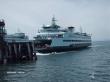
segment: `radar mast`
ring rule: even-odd
[[[56,20],[54,16],[53,15],[52,22],[52,26],[56,25]]]

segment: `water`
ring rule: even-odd
[[[4,65],[0,66],[0,82],[110,82],[110,42],[97,42],[93,43],[93,44],[91,48],[90,48],[78,51],[69,52],[52,55],[39,55],[38,57],[38,61],[34,62],[25,62],[21,63]]]

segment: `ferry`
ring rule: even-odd
[[[59,52],[72,51],[77,49],[86,48],[89,46],[91,46],[91,35],[86,33],[79,32],[75,32],[75,27],[71,26],[66,28],[65,30],[65,28],[61,28],[60,26],[56,24],[56,20],[54,16],[52,19],[52,21],[51,25],[47,26],[43,25],[42,29],[38,30],[38,32],[34,38],[34,40],[35,50],[40,53],[46,53]]]

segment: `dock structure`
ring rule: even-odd
[[[34,49],[33,45],[33,41],[28,40],[26,41],[18,40],[20,41],[13,40],[9,41],[11,40],[7,41],[6,42],[5,37],[7,34],[5,28],[5,24],[4,20],[0,20],[0,61],[1,65],[3,62],[4,64],[8,62],[14,63],[13,62],[29,61],[37,60],[37,56],[36,55],[33,51]]]
[[[7,42],[7,46],[6,51],[7,49],[7,54],[6,55],[9,62],[13,62],[14,61],[18,62],[19,60],[19,62],[22,61],[27,60],[25,61],[36,60],[37,58],[37,57],[33,51],[33,42],[29,41],[31,42],[24,42],[20,41],[22,42],[18,41],[20,42]]]
[[[6,54],[6,50],[5,52],[6,48],[6,42],[4,40],[4,36],[6,35],[5,26],[4,20],[0,20],[0,63],[1,63],[5,60]]]

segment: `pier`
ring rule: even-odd
[[[19,61],[23,61],[26,60],[24,61],[36,60],[37,58],[35,54],[34,52],[33,54],[33,43],[31,42],[7,42],[7,46],[6,51],[7,49],[6,53],[7,51],[7,55],[6,55],[9,62],[13,62],[14,61],[19,62],[17,61],[21,62]]]
[[[5,24],[4,20],[0,20],[0,62],[1,64],[5,64],[9,62],[13,63],[14,62],[29,61],[37,60],[37,56],[36,55],[33,51],[34,50],[33,41],[28,40],[26,41],[18,40],[20,41],[12,40],[5,40],[5,36],[7,35],[5,28]]]

